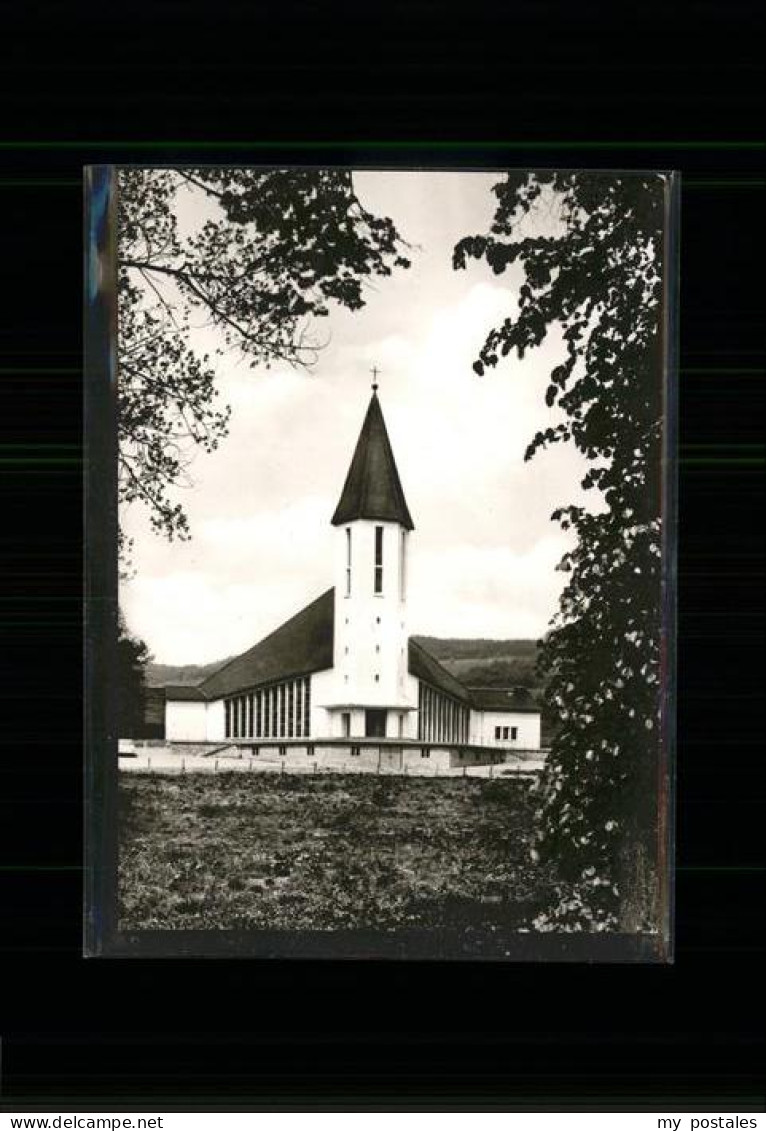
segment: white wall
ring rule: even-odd
[[[470,721],[470,740],[472,744],[497,746],[504,749],[539,749],[541,738],[541,719],[539,713],[503,711],[480,711],[472,710]],[[505,740],[495,738],[495,726],[517,727],[517,738]]]
[[[206,708],[206,736],[208,741],[225,741],[225,700],[219,699],[205,704]]]
[[[165,736],[167,740],[202,742],[207,741],[206,710],[207,704],[203,701],[175,700],[167,700],[165,707]]]
[[[333,668],[325,671],[315,673],[310,676],[310,692],[311,696],[310,711],[310,738],[330,737],[334,735],[332,717],[326,706],[336,700],[335,692],[336,682]],[[339,729],[336,736],[340,736]]]

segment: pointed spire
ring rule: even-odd
[[[396,522],[409,530],[414,529],[393,455],[377,393],[377,380],[374,381],[372,395],[338,505],[331,521],[334,526],[362,518]]]

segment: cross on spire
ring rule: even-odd
[[[373,392],[377,392],[378,387],[378,381],[379,371],[377,366],[373,366],[371,370],[373,377],[372,388]]]

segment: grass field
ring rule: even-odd
[[[343,775],[308,777],[222,773],[215,775],[122,775],[120,783],[120,925],[123,930],[168,929],[309,929],[438,927],[516,930],[529,925],[536,912],[548,902],[555,878],[548,869],[531,863],[528,850],[533,820],[528,784],[511,780],[385,778]]]

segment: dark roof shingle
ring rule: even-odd
[[[339,502],[332,519],[332,525],[339,525],[362,518],[396,522],[411,531],[414,526],[405,498],[377,394],[374,392],[366,414]]]
[[[249,688],[333,667],[334,621],[334,588],[331,588],[246,652],[231,660],[204,680],[199,689],[207,699],[216,699]]]
[[[192,685],[167,685],[164,689],[164,697],[166,700],[179,701],[204,701],[208,698],[202,691],[200,686]],[[162,688],[150,688],[148,691],[162,694]]]
[[[335,589],[331,588],[246,652],[226,663],[197,686],[167,686],[166,698],[170,700],[214,700],[258,686],[331,668],[333,664]],[[408,671],[416,678],[478,710],[503,710],[521,712],[538,712],[540,708],[529,691],[522,688],[467,688],[413,637],[408,641]]]
[[[410,674],[428,683],[437,689],[462,701],[468,703],[469,694],[465,686],[455,677],[436,659],[428,652],[413,638],[409,638],[408,665]]]

